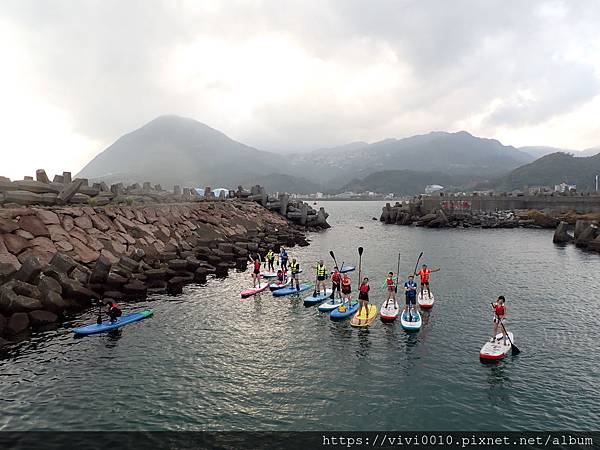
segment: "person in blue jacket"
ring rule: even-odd
[[[403,314],[408,311],[409,313],[410,321],[412,321],[412,310],[416,309],[417,285],[414,279],[414,275],[412,274],[408,276],[408,280],[404,283],[404,287],[406,300]]]

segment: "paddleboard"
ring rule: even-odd
[[[106,321],[101,324],[93,324],[76,328],[72,332],[79,335],[87,335],[105,332],[122,327],[128,324],[142,320],[153,315],[153,310],[144,310],[142,311],[121,316],[114,322]]]
[[[276,296],[283,296],[305,291],[310,289],[313,287],[312,283],[301,283],[299,286],[300,290],[297,290],[295,285],[292,286],[292,285],[273,291],[273,295]]]
[[[341,272],[339,273],[345,273],[354,271],[356,268],[355,266],[349,265],[348,266],[344,265],[339,271]]]
[[[374,304],[369,304],[367,308],[359,308],[357,313],[353,317],[350,322],[351,326],[356,327],[366,327],[372,324],[377,316],[377,308]]]
[[[424,310],[432,308],[434,304],[435,300],[435,298],[433,294],[432,293],[431,298],[429,298],[428,291],[424,289],[423,296],[419,291],[417,297],[417,302],[420,308]]]
[[[417,309],[412,309],[410,316],[408,311],[401,313],[401,325],[404,330],[409,331],[419,331],[422,325],[422,321],[421,316]]]
[[[308,296],[304,298],[304,305],[307,306],[312,306],[325,300],[331,295],[332,291],[331,289],[326,289],[326,294],[322,291],[315,296],[311,295]]]
[[[391,300],[387,300],[383,302],[380,311],[380,315],[382,322],[388,323],[395,321],[399,314],[400,310],[398,303]]]
[[[288,281],[284,283],[269,284],[269,288],[272,292],[273,291],[283,288],[290,285],[291,281],[291,279],[288,279]]]
[[[260,275],[264,278],[276,278],[277,276],[277,272],[269,272],[265,271],[260,273]]]
[[[346,303],[342,305],[338,306],[338,308],[331,310],[330,317],[331,320],[342,320],[349,317],[354,314],[358,310],[359,304],[358,300],[353,300],[350,304]]]
[[[488,340],[483,346],[480,351],[480,359],[485,360],[499,360],[507,356],[511,351],[511,345],[508,339],[506,341],[506,345],[504,344],[503,333],[498,333],[496,337],[496,341],[492,343]],[[515,342],[513,333],[509,331],[508,335],[513,342]]]
[[[270,283],[268,282],[265,282],[261,283],[260,287],[246,289],[240,292],[242,298],[246,298],[261,292],[265,290],[269,287]]]
[[[325,302],[321,303],[318,307],[319,311],[323,312],[327,312],[331,311],[335,309],[343,303],[348,301],[347,298],[341,299],[336,296],[334,299],[330,299]]]

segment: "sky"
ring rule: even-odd
[[[508,146],[545,145],[576,150],[600,145],[600,3],[594,0],[563,1],[511,0],[275,0],[271,1],[185,0],[3,0],[0,4],[0,174],[17,180],[44,167],[50,176],[67,169],[75,173],[120,136],[163,114],[175,114],[195,118],[239,141],[267,151],[302,151],[356,141],[372,142],[391,137],[400,138],[435,130],[450,131],[465,130],[477,136],[496,138]]]

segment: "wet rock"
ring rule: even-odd
[[[593,241],[596,237],[598,233],[598,228],[592,224],[587,226],[587,228],[583,229],[575,239],[575,245],[578,247],[587,247],[589,242]]]
[[[71,272],[70,277],[78,281],[84,285],[88,284],[91,275],[91,271],[84,266],[78,266]]]
[[[573,242],[573,237],[568,233],[569,225],[567,222],[561,221],[555,231],[553,238],[553,242],[561,244]]]
[[[185,260],[179,259],[174,259],[169,261],[168,262],[168,267],[173,270],[177,271],[181,271],[186,269],[189,263]]]
[[[173,277],[167,281],[167,292],[170,294],[174,295],[181,294],[183,291],[183,287],[186,281],[186,279],[182,277]]]
[[[59,293],[51,290],[49,291],[42,297],[41,302],[45,310],[51,311],[57,313],[61,313],[67,309],[68,305]]]
[[[40,290],[37,286],[17,280],[13,280],[8,283],[4,286],[12,287],[13,291],[18,295],[20,295],[38,300],[41,299],[42,295]]]
[[[92,283],[102,283],[106,280],[111,268],[112,264],[110,260],[106,256],[101,254],[95,264],[89,280]]]
[[[147,295],[147,289],[146,285],[142,282],[138,280],[131,280],[130,282],[124,285],[122,289],[129,297],[136,298],[145,298]]]
[[[0,239],[4,239],[4,244],[10,253],[17,255],[27,248],[31,247],[33,244],[28,240],[22,237],[15,234],[4,234],[0,235]]]
[[[94,299],[99,299],[99,295],[84,286],[79,282],[75,280],[66,279],[62,285],[63,289],[64,296],[71,299],[75,300],[81,304],[90,305]]]
[[[106,282],[108,285],[115,286],[121,286],[127,283],[129,279],[129,278],[122,275],[111,269],[106,278]]]
[[[32,312],[28,313],[30,324],[33,327],[38,327],[48,325],[57,322],[58,316],[52,312],[42,310],[32,311]]]
[[[20,269],[15,273],[14,278],[31,284],[37,284],[41,273],[42,269],[41,263],[37,257],[30,257],[25,260],[22,265]]]
[[[16,335],[21,333],[27,330],[29,326],[29,318],[27,313],[19,312],[11,315],[9,319],[5,330],[5,334],[10,335]]]
[[[5,263],[0,263],[0,285],[4,284],[6,282],[13,277],[16,272],[16,271],[15,267],[11,264]]]
[[[126,256],[122,256],[119,260],[118,265],[126,269],[131,272],[138,272],[140,267],[140,263]]]
[[[46,295],[50,292],[55,292],[62,295],[62,288],[59,282],[53,278],[48,276],[44,274],[41,277],[38,286],[37,286],[42,295],[42,297]]]
[[[24,230],[29,232],[35,237],[45,237],[50,238],[50,234],[47,227],[38,216],[30,215],[26,216],[21,216],[18,222],[19,227]]]
[[[165,268],[158,268],[154,269],[146,270],[144,273],[149,280],[162,280],[166,278],[167,274],[167,269]]]

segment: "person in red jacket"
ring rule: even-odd
[[[506,331],[504,326],[502,325],[506,315],[505,297],[501,295],[498,298],[496,302],[491,305],[494,311],[493,328],[493,335],[489,342],[495,342],[498,331],[498,327],[501,326],[502,333],[504,340],[504,345],[506,345],[507,339]]]
[[[369,278],[365,277],[359,288],[359,300],[360,304],[358,312],[359,317],[363,307],[365,308],[366,314],[365,314],[368,318],[369,294],[370,289],[369,282]]]
[[[427,292],[430,299],[431,297],[431,292],[429,278],[431,273],[436,272],[440,270],[439,268],[429,269],[426,264],[423,264],[422,269],[418,273],[414,274],[420,276],[421,286],[421,297],[423,297],[424,291],[424,287],[427,286]]]
[[[330,296],[330,299],[334,299],[336,291],[337,293],[339,298],[342,298],[341,293],[341,283],[342,277],[337,266],[335,266],[333,271],[331,275],[332,285],[332,292]]]
[[[253,287],[255,288],[258,282],[258,286],[260,289],[260,276],[261,278],[260,271],[262,262],[261,261],[260,256],[258,253],[256,259],[250,259],[251,264],[252,262],[253,268],[252,276],[253,282]]]
[[[351,280],[347,273],[346,272],[343,276],[341,284],[341,290],[344,298],[349,302],[351,302]]]
[[[122,316],[122,312],[115,301],[111,299],[104,299],[106,307],[107,305],[107,310],[106,312],[110,320],[110,324],[116,322],[118,317]]]

